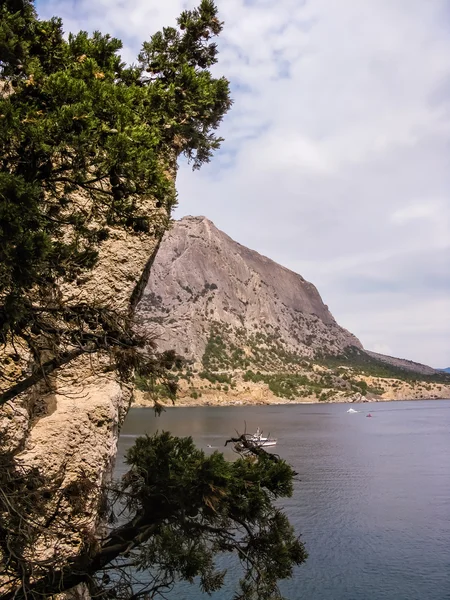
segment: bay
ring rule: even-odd
[[[232,449],[222,447],[227,438],[246,429],[251,433],[258,427],[278,440],[276,452],[291,463],[298,474],[294,496],[284,502],[285,509],[297,531],[301,534],[309,554],[306,564],[297,569],[293,579],[282,583],[282,592],[292,600],[450,600],[450,399],[353,405],[362,412],[347,414],[348,404],[285,405],[267,406],[170,408],[159,418],[151,409],[135,408],[130,410],[120,435],[116,471],[117,477],[125,472],[124,455],[137,436],[164,430],[179,436],[191,435],[197,445],[207,453],[218,447],[232,459]],[[169,598],[205,598],[196,587],[183,584]],[[232,572],[226,589],[212,596],[218,600],[231,598],[234,590]],[[365,417],[370,410],[372,418]]]

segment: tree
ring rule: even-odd
[[[0,371],[0,405],[29,390],[49,391],[49,375],[82,354],[106,353],[122,381],[129,382],[137,372],[155,382],[164,380],[171,395],[175,394],[173,380],[165,376],[177,359],[173,352],[158,356],[147,339],[133,332],[129,313],[88,301],[67,300],[64,290],[94,268],[103,244],[114,229],[161,238],[177,198],[173,178],[177,158],[183,153],[196,169],[209,160],[222,141],[215,131],[231,104],[228,81],[214,78],[209,69],[217,60],[217,47],[212,40],[222,29],[213,0],[201,0],[199,8],[181,13],[177,28],[165,28],[143,45],[137,65],[127,66],[120,60],[121,41],[106,34],[81,32],[64,39],[61,19],[39,20],[30,0],[5,0],[0,5],[0,337],[2,348],[27,348],[27,365],[13,381]],[[127,457],[131,471],[119,485],[103,490],[103,510],[98,517],[111,523],[104,537],[84,528],[85,498],[98,494],[87,477],[66,484],[63,471],[51,480],[37,467],[25,467],[12,453],[0,452],[0,599],[43,598],[85,582],[100,597],[135,598],[161,594],[178,578],[191,581],[198,576],[206,592],[220,587],[224,577],[213,568],[216,554],[235,552],[243,564],[240,598],[278,598],[277,579],[290,576],[294,565],[304,561],[306,554],[283,513],[274,506],[274,500],[291,495],[294,472],[284,461],[252,446],[245,436],[239,440],[241,457],[229,463],[218,452],[207,458],[191,441],[163,434],[139,440]],[[69,556],[60,550],[69,532],[76,534],[80,546]],[[133,569],[144,572],[150,579],[146,589],[132,585]]]
[[[235,554],[243,568],[238,590],[233,597],[240,600],[268,600],[281,599],[277,581],[291,576],[295,565],[301,565],[307,557],[303,544],[296,536],[285,514],[273,504],[276,499],[292,496],[294,471],[285,461],[254,445],[245,434],[229,441],[238,445],[239,457],[235,462],[227,461],[219,451],[207,456],[195,446],[191,438],[174,438],[168,432],[138,439],[126,457],[131,469],[109,496],[112,503],[104,508],[114,522],[120,512],[122,524],[109,532],[102,540],[86,541],[84,551],[68,563],[57,566],[44,561],[31,563],[21,556],[21,548],[40,533],[41,523],[20,517],[21,528],[3,532],[4,545],[9,544],[15,551],[3,571],[15,585],[0,596],[1,600],[47,597],[82,583],[87,584],[95,597],[132,599],[143,598],[161,598],[181,579],[192,583],[196,577],[202,590],[209,593],[222,588],[226,571],[215,568],[215,560],[218,555]],[[47,522],[53,517],[52,526],[64,528],[68,525],[53,513],[41,515]],[[40,493],[49,493],[49,487],[40,478],[39,489],[34,485],[34,503]],[[66,494],[75,490],[59,490],[58,494]],[[20,489],[27,488],[23,481]]]
[[[144,44],[137,65],[127,66],[120,59],[121,41],[96,31],[91,37],[83,31],[64,40],[61,19],[39,20],[30,0],[9,0],[0,6],[0,142],[1,156],[0,181],[0,340],[5,344],[18,339],[26,343],[39,369],[0,398],[4,402],[80,353],[108,349],[124,375],[135,365],[125,350],[133,350],[142,343],[131,336],[127,317],[94,305],[61,302],[61,285],[72,283],[95,266],[101,246],[114,228],[161,237],[177,199],[172,175],[179,155],[185,154],[196,169],[208,161],[222,140],[214,133],[231,104],[227,79],[213,77],[208,69],[217,61],[217,46],[211,41],[222,29],[213,0],[202,0],[198,9],[183,12],[178,21],[179,28],[166,28]],[[154,208],[149,214],[148,197],[154,198]]]

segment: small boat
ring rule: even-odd
[[[352,408],[349,409],[345,412],[350,413],[355,413],[360,412]]]
[[[275,446],[277,443],[277,439],[273,438],[263,437],[260,428],[258,427],[255,433],[247,436],[247,440],[257,445],[266,447],[271,446]]]
[[[369,413],[365,416],[368,417],[372,417],[371,413]]]

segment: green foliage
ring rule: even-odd
[[[122,376],[130,377],[144,355],[138,350],[145,341],[132,333],[129,315],[116,313],[98,302],[76,304],[76,293],[69,309],[60,290],[66,283],[83,284],[84,274],[96,265],[101,246],[115,230],[124,230],[131,236],[152,235],[159,239],[167,226],[176,198],[173,176],[178,156],[183,153],[198,169],[221,144],[214,131],[231,105],[227,80],[214,78],[208,69],[217,61],[217,49],[213,39],[222,29],[213,0],[202,0],[198,9],[183,12],[176,28],[166,28],[144,44],[137,66],[125,66],[120,57],[121,41],[106,34],[80,32],[64,38],[60,19],[38,20],[32,3],[27,0],[9,0],[0,4],[0,274],[0,342],[27,345],[33,359],[32,375],[24,374],[23,382],[0,396],[0,404],[42,379],[58,367],[83,353],[107,351]]]
[[[368,386],[367,391],[372,394],[377,395],[382,395],[385,391],[386,390],[382,387],[378,386]]]
[[[256,373],[248,369],[244,376],[244,381],[261,382],[266,383],[271,391],[277,396],[293,400],[293,399],[313,393],[318,393],[325,387],[319,382],[313,381],[305,375],[299,374],[284,373],[272,374],[263,374],[259,372]],[[304,389],[308,386],[308,390]]]
[[[193,443],[192,438],[177,438],[164,433],[138,438],[125,457],[130,470],[119,482],[110,484],[103,510],[111,526],[102,539],[84,532],[83,525],[85,517],[83,496],[92,492],[95,483],[85,478],[67,484],[64,468],[51,479],[42,475],[36,468],[11,467],[12,457],[1,456],[0,481],[1,485],[0,510],[3,515],[13,501],[16,511],[12,512],[9,520],[0,522],[1,548],[11,559],[2,563],[2,579],[11,583],[0,592],[2,600],[51,597],[82,583],[87,583],[92,596],[128,599],[139,597],[162,598],[180,580],[199,584],[203,591],[210,593],[223,587],[225,572],[216,567],[216,556],[233,555],[240,566],[241,577],[235,597],[244,600],[263,600],[282,599],[277,586],[279,580],[291,577],[295,566],[303,564],[307,557],[306,550],[279,506],[279,501],[292,495],[295,472],[283,459],[249,443],[244,436],[232,440],[238,453],[238,460],[228,461],[217,450],[208,456]],[[83,532],[83,544],[79,553],[66,562],[55,556],[55,561],[25,558],[23,553],[28,543],[40,541],[44,522],[46,535],[63,537],[68,525],[63,512],[55,510],[55,503],[47,503],[51,497],[57,505],[69,502],[76,511],[70,524]],[[38,518],[32,518],[35,505],[39,508]]]
[[[152,82],[167,122],[170,126],[169,139],[178,143],[180,152],[184,152],[197,168],[210,159],[214,150],[218,149],[222,140],[209,132],[216,129],[226,111],[230,106],[228,81],[224,78],[214,79],[209,70],[217,61],[217,45],[208,41],[222,31],[222,25],[217,16],[217,9],[211,0],[202,0],[199,7],[191,11],[184,11],[178,19],[179,30],[168,26],[153,36],[150,42],[145,42],[139,56],[140,66],[149,74],[148,80]],[[184,116],[180,120],[180,113]]]
[[[160,590],[161,594],[170,586],[172,580],[185,579],[191,582],[198,576],[203,591],[211,592],[222,587],[224,573],[215,569],[215,552],[234,553],[241,562],[243,573],[237,597],[248,600],[268,600],[278,596],[277,580],[292,576],[293,566],[303,563],[307,556],[303,545],[296,536],[286,517],[273,503],[278,499],[292,496],[294,472],[286,462],[264,452],[257,457],[245,456],[229,463],[220,452],[207,456],[194,445],[191,438],[174,438],[167,432],[150,437],[139,438],[127,455],[127,462],[133,468],[124,488],[131,514],[142,506],[146,506],[146,514],[157,527],[137,554],[132,550],[129,560],[138,559],[139,570],[153,572],[154,565],[164,566],[159,575],[162,581],[164,572],[168,576]],[[153,580],[152,587],[158,584]]]
[[[352,387],[355,391],[359,392],[364,395],[366,395],[368,390],[368,383],[363,380],[353,381],[352,379]]]
[[[18,76],[23,72],[24,65],[30,63],[37,55],[40,62],[44,63],[48,69],[57,68],[61,58],[59,50],[61,39],[61,19],[54,18],[48,21],[38,21],[33,3],[29,0],[3,0],[0,6],[0,70],[3,76],[7,77]]]
[[[135,381],[136,388],[143,392],[149,393],[153,401],[158,400],[169,399],[173,402],[175,402],[177,389],[177,377],[165,374],[164,375],[164,381],[153,382],[153,377],[152,380],[136,374]]]
[[[55,301],[59,284],[74,280],[81,272],[93,268],[101,244],[108,236],[110,227],[119,227],[134,232],[161,233],[155,214],[149,214],[146,197],[153,196],[157,207],[165,206],[169,212],[176,199],[173,181],[168,175],[180,153],[186,155],[196,169],[208,161],[222,140],[213,133],[231,104],[227,80],[214,78],[209,70],[217,61],[217,47],[211,40],[223,29],[212,0],[202,0],[199,9],[183,12],[178,21],[178,28],[166,28],[144,43],[137,66],[127,67],[120,58],[121,40],[96,32],[91,36],[83,32],[64,38],[60,19],[39,20],[30,1],[2,2],[0,13],[0,145],[2,160],[0,179],[0,329],[3,334],[24,332],[30,321],[30,305],[40,296]]]
[[[217,326],[213,325],[210,332],[202,359],[202,363],[206,371],[209,372],[228,366],[229,362],[229,358],[226,344],[222,336],[221,329]]]
[[[291,368],[295,369],[300,366],[303,361],[300,355],[286,349],[284,342],[276,332],[264,328],[252,333],[243,328],[234,328],[221,322],[212,322],[210,333],[202,360],[204,368],[208,371],[216,371],[222,369],[234,370],[247,368],[251,366],[268,371],[277,371]]]
[[[226,383],[231,384],[232,380],[231,375],[227,373],[213,373],[204,371],[199,373],[199,377],[208,381],[213,384],[216,383]]]
[[[335,393],[334,390],[330,390],[321,392],[318,397],[319,401],[324,402],[328,401],[334,394]]]

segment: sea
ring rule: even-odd
[[[192,436],[196,444],[207,453],[219,449],[232,459],[232,450],[224,447],[225,440],[239,432],[253,432],[258,427],[279,441],[274,451],[292,464],[298,474],[293,497],[284,501],[284,508],[296,530],[301,536],[309,555],[306,563],[296,569],[292,579],[280,583],[284,597],[294,600],[450,600],[450,400],[429,400],[359,404],[352,407],[360,412],[348,414],[349,404],[307,404],[263,406],[169,408],[159,418],[148,408],[131,408],[121,432],[116,470],[117,477],[126,471],[124,455],[137,436],[166,430],[178,436]],[[196,585],[180,584],[168,595],[167,599],[190,600],[207,598]],[[211,597],[215,600],[231,600],[236,589],[237,573],[231,568],[225,587]]]

